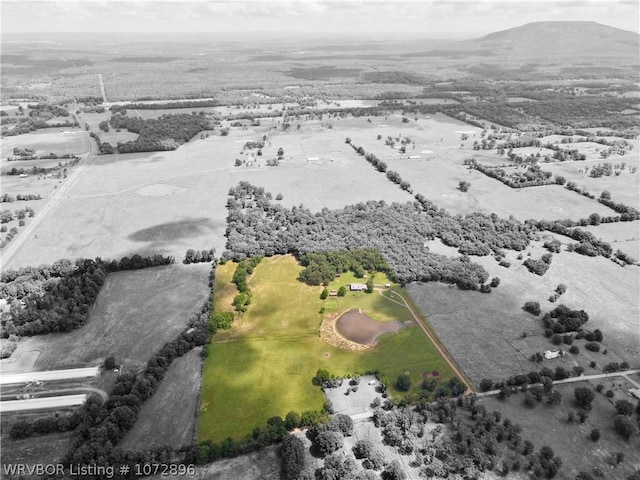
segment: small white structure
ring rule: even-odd
[[[0,385],[7,385],[24,383],[74,379],[94,377],[100,374],[100,367],[86,367],[88,368],[67,369],[63,370],[45,371],[40,371],[11,374],[3,374],[0,378]]]
[[[77,406],[84,404],[88,395],[84,394],[77,394],[75,395],[69,395],[50,397],[32,398],[17,400],[0,401],[0,413],[46,409],[53,409]]]
[[[421,157],[418,155],[411,155],[407,158],[412,159],[418,159]]]
[[[359,283],[351,283],[350,286],[350,290],[353,291],[365,291],[367,288],[365,284]]]
[[[551,351],[545,351],[544,354],[544,358],[547,359],[552,359],[556,358],[560,356],[560,352],[558,350],[555,350]]]

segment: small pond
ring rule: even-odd
[[[396,321],[390,322],[381,322],[375,320],[358,310],[350,310],[339,317],[336,323],[336,329],[342,336],[354,342],[365,345],[373,345],[378,336],[387,333],[396,332],[405,325],[401,322]]]

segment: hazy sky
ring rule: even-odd
[[[27,0],[0,0],[1,27],[4,33],[27,32],[233,32],[244,35],[259,31],[332,34],[365,32],[396,33],[434,37],[450,34],[467,38],[536,21],[557,20],[590,20],[639,33],[640,3],[636,0],[539,0],[535,1],[515,0],[504,1],[484,0],[384,0],[287,0],[237,0],[225,1],[213,0],[185,1],[143,0],[132,1],[118,0],[67,0],[49,1]]]

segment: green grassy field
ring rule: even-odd
[[[301,268],[292,256],[264,258],[248,282],[252,293],[252,302],[244,316],[235,322],[233,329],[217,333],[210,348],[203,375],[202,406],[199,423],[199,440],[220,441],[227,437],[241,438],[274,415],[284,416],[290,410],[300,411],[321,409],[325,400],[321,390],[310,383],[319,367],[337,375],[377,370],[393,380],[400,374],[408,371],[412,378],[414,392],[420,388],[423,373],[438,370],[444,380],[452,375],[447,365],[417,326],[412,325],[395,334],[382,337],[374,348],[361,352],[342,351],[323,342],[317,333],[323,317],[319,312],[324,303],[318,298],[323,287],[310,287],[296,280]],[[343,298],[327,300],[337,303],[339,311],[357,306],[377,320],[405,320],[410,318],[407,311],[378,294],[350,293]],[[232,262],[218,268],[216,286],[221,297],[216,299],[216,305],[223,305],[228,281],[235,267]],[[352,278],[346,275],[337,282],[348,283]],[[377,274],[376,281],[383,281],[383,275]],[[392,388],[392,393],[401,394]]]

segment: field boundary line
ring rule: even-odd
[[[420,314],[416,313],[417,308],[414,310],[412,302],[401,293],[396,290],[395,293],[401,297],[404,302],[406,307],[412,315],[415,321],[433,344],[441,355],[467,388],[467,393],[475,393],[472,383],[457,364],[442,342],[438,338],[434,331],[432,332],[427,321],[422,318]]]

